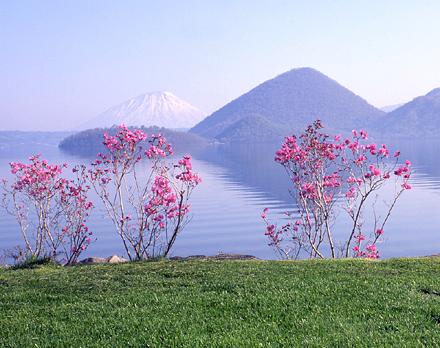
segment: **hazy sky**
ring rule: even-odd
[[[144,92],[167,89],[207,112],[211,112],[262,82],[294,67],[311,66],[331,77],[377,106],[404,102],[440,86],[440,1],[371,1],[347,1],[205,0],[146,1],[116,0],[58,0],[50,1],[0,0],[0,129],[55,130],[72,128],[116,104]]]

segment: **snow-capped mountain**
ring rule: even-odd
[[[81,126],[80,129],[87,129],[101,127],[110,127],[114,125],[124,124],[128,126],[156,126],[174,129],[191,128],[202,120],[206,115],[201,111],[187,102],[179,98],[170,92],[165,91],[143,94],[112,107],[95,118]]]

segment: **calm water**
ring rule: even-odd
[[[276,258],[275,254],[266,244],[264,233],[264,225],[260,217],[263,207],[269,207],[274,217],[281,219],[284,211],[292,208],[291,199],[288,192],[288,181],[282,167],[273,162],[274,146],[252,145],[239,146],[214,146],[195,157],[194,168],[203,176],[203,183],[194,192],[192,199],[192,220],[175,244],[174,255],[211,254],[222,252],[247,253],[262,258]],[[440,141],[386,141],[402,150],[402,154],[413,162],[414,169],[413,190],[407,192],[399,202],[386,229],[386,237],[380,248],[383,257],[407,256],[416,256],[440,253]],[[93,213],[89,223],[98,241],[90,246],[87,255],[106,256],[113,254],[123,254],[120,242],[110,222],[103,218],[103,214],[98,207]],[[14,219],[1,211],[0,216],[0,249],[10,248],[20,243],[19,231]],[[9,161],[25,161],[30,153],[27,144],[19,144],[0,150],[0,177],[9,177]],[[52,162],[65,162],[71,164],[80,162],[87,163],[89,159],[71,156],[61,152],[54,145],[32,144],[31,153],[42,153],[44,158]],[[349,227],[341,220],[336,227],[337,233],[343,233]]]

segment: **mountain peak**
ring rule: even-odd
[[[300,130],[317,119],[321,119],[327,127],[339,130],[349,130],[356,128],[368,126],[385,114],[368,103],[363,99],[320,72],[312,68],[305,67],[293,69],[266,81],[218,110],[194,127],[191,131],[206,137],[217,137],[221,135],[228,129],[227,133],[231,133],[230,127],[235,124],[242,125],[236,122],[246,117],[257,115],[272,123],[277,129],[281,127],[287,132],[294,130]]]
[[[317,70],[313,68],[309,67],[301,67],[297,68],[294,68],[290,70],[280,74],[272,79],[265,82],[268,82],[274,80],[287,80],[294,79],[292,80],[305,79],[313,80],[320,79],[324,79],[332,81],[329,77]]]
[[[169,91],[156,91],[142,94],[141,94],[122,103],[112,107],[82,126],[81,129],[101,127],[109,127],[123,123],[129,126],[147,126],[145,127],[156,126],[174,129],[181,128],[190,128],[199,122],[204,118],[205,114],[201,111],[187,102],[179,98]]]
[[[298,74],[317,74],[325,76],[324,74],[317,70],[311,67],[297,67],[299,68],[294,68],[283,73],[280,75]]]
[[[178,100],[178,97],[173,94],[173,93],[169,91],[164,90],[162,91],[154,91],[146,93],[141,94],[138,96],[149,97],[162,97],[167,98],[165,97],[177,98]]]

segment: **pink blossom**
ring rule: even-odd
[[[261,217],[262,219],[266,219],[267,214],[269,210],[268,208],[264,208],[263,213],[262,211]]]
[[[404,188],[405,190],[409,190],[413,187],[411,185],[405,182],[406,183],[404,183],[401,185],[403,189]]]

